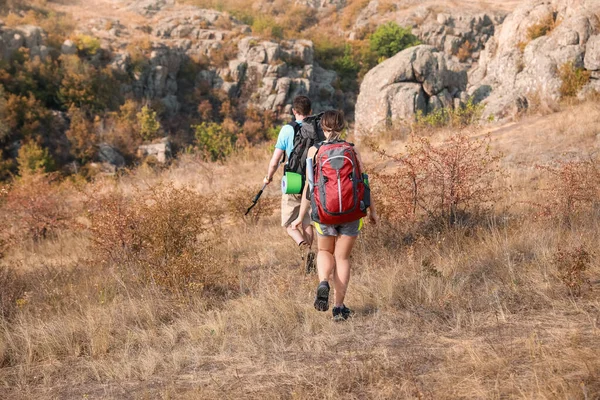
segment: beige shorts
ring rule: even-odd
[[[283,227],[288,227],[299,215],[300,208],[302,195],[300,194],[295,195],[293,194],[283,194],[281,204],[281,219]],[[304,226],[310,225],[310,207],[302,222]]]

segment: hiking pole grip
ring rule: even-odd
[[[255,203],[258,201],[267,185],[268,184],[264,184],[262,188],[257,194],[252,201]]]
[[[266,183],[265,183],[262,188],[257,194],[252,201],[253,204],[249,207],[244,215],[248,215],[248,214],[251,210],[257,203],[259,199],[267,185]]]

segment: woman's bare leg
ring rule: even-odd
[[[336,248],[336,236],[322,236],[318,235],[318,243],[317,266],[319,281],[328,281],[329,277],[333,270],[335,265],[334,252]]]
[[[350,263],[349,261],[350,253],[357,238],[356,236],[352,236],[340,235],[337,239],[337,243],[335,243],[334,253],[335,257],[335,269],[333,273],[333,277],[335,293],[335,307],[340,307],[344,304],[344,300],[350,276]],[[321,270],[319,267],[319,276],[321,279]]]

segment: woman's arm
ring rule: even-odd
[[[300,208],[299,215],[297,219],[291,223],[291,227],[296,230],[302,222],[307,212],[310,205],[310,202],[308,198],[307,193],[309,189],[308,178],[308,164],[307,162],[306,172],[305,176],[306,176],[304,188],[302,195]],[[307,159],[313,158],[317,151],[316,147],[311,147],[307,154]]]

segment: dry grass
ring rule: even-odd
[[[596,398],[600,395],[599,286],[600,265],[595,251],[600,245],[599,209],[591,207],[567,226],[541,216],[531,202],[551,201],[545,190],[553,181],[534,165],[557,159],[571,159],[596,145],[600,112],[597,104],[587,103],[544,118],[530,117],[491,132],[492,148],[507,155],[502,161],[509,175],[494,183],[504,192],[493,213],[468,227],[437,230],[419,235],[384,221],[379,227],[368,226],[353,254],[353,274],[346,303],[357,311],[356,317],[344,324],[333,324],[329,313],[317,313],[311,306],[316,277],[301,274],[297,250],[278,226],[277,187],[269,187],[262,200],[266,206],[261,217],[246,224],[239,214],[247,194],[258,190],[269,153],[265,147],[246,150],[225,164],[210,164],[188,157],[164,172],[141,168],[119,179],[96,182],[88,191],[104,195],[117,189],[131,199],[149,199],[147,189],[166,181],[185,194],[164,203],[143,200],[140,210],[156,219],[154,204],[174,204],[174,209],[194,209],[194,197],[184,187],[212,200],[231,199],[218,233],[218,251],[226,256],[215,266],[236,273],[235,290],[215,297],[195,292],[181,297],[154,285],[133,284],[124,278],[115,264],[95,262],[86,248],[94,242],[93,230],[65,231],[43,241],[22,243],[8,251],[0,263],[16,273],[0,275],[3,294],[10,287],[12,295],[0,299],[6,309],[0,322],[0,398],[208,398],[411,398],[434,399],[467,398]],[[558,263],[557,255],[579,254],[578,248],[590,257],[571,280],[565,274],[572,262]],[[386,162],[364,149],[364,158],[373,170],[386,170]],[[431,138],[431,143],[443,145],[449,134],[440,131]],[[390,152],[402,151],[406,143],[392,142],[386,146]],[[168,225],[170,211],[161,208],[160,223]],[[581,285],[578,294],[569,288],[574,282]],[[173,222],[187,226],[175,213]],[[579,123],[568,129],[569,118]]]

